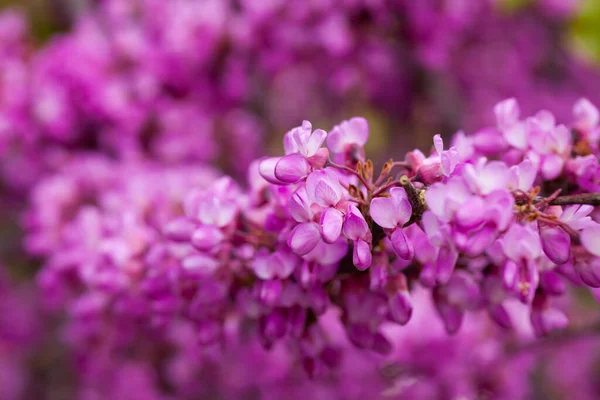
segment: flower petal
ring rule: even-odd
[[[308,174],[310,167],[308,162],[304,156],[298,153],[294,153],[283,157],[276,163],[274,173],[275,178],[281,182],[286,183],[293,183],[297,182]]]
[[[414,248],[411,242],[403,231],[402,229],[398,228],[392,233],[391,238],[392,245],[396,253],[401,259],[406,260],[411,260],[414,256]]]
[[[405,189],[401,187],[395,187],[390,190],[390,196],[393,202],[394,206],[394,210],[396,222],[396,225],[402,226],[409,221],[412,215],[412,207],[409,200],[407,195]]]
[[[550,260],[558,265],[566,263],[569,259],[570,255],[571,240],[569,234],[559,227],[540,227],[540,236],[543,250]]]
[[[371,265],[372,259],[371,248],[370,244],[363,240],[359,239],[354,243],[353,262],[358,270],[363,271],[367,269]]]
[[[271,157],[269,158],[264,158],[259,161],[259,173],[264,179],[270,183],[277,184],[283,183],[275,177],[275,167],[278,162],[282,157]]]
[[[596,224],[596,225],[585,229],[581,231],[580,238],[582,244],[585,249],[592,254],[596,256],[600,257],[600,224]]]
[[[315,248],[321,239],[321,235],[316,224],[311,222],[303,223],[296,226],[291,232],[288,238],[288,245],[295,253],[301,256],[306,254]]]
[[[392,229],[396,227],[396,223],[395,208],[392,199],[388,198],[379,197],[372,199],[370,207],[370,214],[373,221],[383,228]]]
[[[343,232],[346,237],[352,241],[358,240],[359,238],[366,239],[370,231],[367,223],[363,216],[360,212],[356,206],[350,206],[343,225]]]
[[[334,208],[328,208],[321,214],[321,221],[320,221],[323,238],[327,243],[332,243],[336,241],[340,236],[344,219],[343,213]]]

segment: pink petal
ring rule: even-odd
[[[507,187],[510,177],[510,173],[506,163],[499,161],[491,161],[486,164],[480,172],[479,170],[478,179],[479,188],[481,194],[488,194],[497,189],[501,189]]]
[[[233,221],[237,214],[238,210],[238,204],[233,200],[221,201],[217,208],[215,218],[215,224],[219,227],[223,227],[228,225]]]
[[[392,199],[394,206],[394,210],[396,222],[396,225],[402,226],[409,221],[412,215],[412,207],[409,201],[404,188],[399,187],[395,187],[390,190],[390,198]]]
[[[335,172],[329,168],[326,169],[314,171],[307,177],[306,184],[306,189],[310,202],[315,203],[323,207],[327,207],[334,206],[341,200],[343,189],[339,182],[339,178]]]
[[[219,243],[223,240],[224,236],[220,229],[213,226],[202,226],[195,230],[191,237],[191,242],[194,247],[202,251],[208,251],[215,248]]]
[[[301,256],[306,254],[315,248],[321,239],[321,235],[317,225],[311,222],[303,223],[296,226],[291,232],[288,238],[288,245],[295,253]]]
[[[436,273],[437,281],[441,284],[445,284],[449,281],[458,259],[458,252],[450,246],[446,245],[440,248],[436,262]]]
[[[442,171],[445,176],[450,176],[458,162],[458,153],[455,148],[451,148],[447,151],[442,152],[441,157],[441,161]]]
[[[331,152],[336,153],[342,153],[344,149],[345,141],[344,133],[340,126],[335,126],[332,130],[328,135],[326,141],[327,139],[327,146]]]
[[[370,244],[360,238],[359,240],[354,243],[353,262],[358,270],[363,271],[367,269],[371,265],[372,257],[371,251]]]
[[[361,238],[365,239],[369,233],[369,228],[366,221],[356,206],[350,206],[343,225],[343,232],[346,237],[352,241],[355,241]]]
[[[518,180],[517,188],[522,191],[527,192],[532,189],[537,173],[537,169],[529,159],[526,159],[517,166],[512,168],[517,168],[517,172]]]
[[[489,313],[492,319],[501,327],[507,329],[512,329],[513,325],[510,317],[508,313],[504,307],[500,304],[492,304],[489,308]]]
[[[442,139],[440,134],[436,134],[433,139],[434,147],[439,157],[440,155],[440,158],[443,151],[443,139]]]
[[[456,213],[455,218],[456,221],[459,226],[466,229],[472,229],[482,224],[485,220],[486,209],[484,199],[478,196],[473,196],[463,204]]]
[[[440,223],[432,211],[427,211],[423,214],[421,223],[426,234],[431,244],[438,246],[443,242],[443,233],[441,228]]]
[[[493,222],[499,231],[504,231],[512,221],[514,217],[514,198],[508,190],[500,189],[491,193],[486,197],[487,217],[487,221]]]
[[[259,161],[259,173],[264,179],[270,183],[277,184],[283,184],[280,180],[276,178],[275,173],[275,169],[276,165],[281,158],[282,157],[272,157],[270,158],[264,158]]]
[[[352,117],[348,122],[348,127],[344,129],[348,131],[348,136],[352,142],[360,146],[364,146],[368,140],[369,134],[369,127],[368,123],[366,119],[361,117]]]
[[[328,243],[332,243],[336,241],[340,236],[344,219],[343,213],[334,208],[328,208],[322,213],[320,222],[324,241]]]
[[[312,219],[313,215],[312,209],[311,209],[306,190],[304,185],[296,190],[288,202],[288,210],[293,218],[298,222],[308,222]]]
[[[372,199],[370,207],[370,214],[373,221],[383,228],[392,229],[396,227],[396,222],[395,208],[392,199],[388,198],[379,197]]]
[[[346,239],[340,237],[337,241],[331,244],[328,244],[321,240],[314,249],[303,257],[307,261],[311,261],[316,262],[322,265],[333,265],[339,262],[341,259],[345,257],[348,252],[348,243]]]
[[[433,264],[425,264],[422,269],[419,275],[419,281],[424,287],[431,288],[435,287],[436,283],[435,272],[435,268]]]
[[[462,324],[464,313],[462,310],[449,304],[443,300],[439,301],[436,301],[435,304],[437,310],[444,324],[446,330],[448,334],[453,334],[457,332]]]
[[[287,248],[283,250],[279,250],[272,255],[272,262],[274,262],[276,266],[275,271],[277,276],[282,279],[285,279],[289,277],[301,263],[301,259],[295,254],[290,251]]]
[[[261,248],[252,261],[251,266],[253,270],[257,277],[264,280],[272,279],[275,275],[275,270],[276,264],[272,262],[272,260],[267,250],[263,248],[262,250]]]
[[[296,153],[282,157],[275,166],[275,173],[274,171],[275,178],[284,183],[295,183],[307,175],[310,170],[309,163],[303,155]]]
[[[575,125],[578,129],[586,131],[591,129],[597,126],[600,120],[600,114],[598,110],[588,99],[582,98],[576,102],[573,108],[573,113],[575,121]]]
[[[434,163],[422,164],[418,169],[418,175],[423,183],[428,184],[426,185],[432,184],[442,179],[443,175],[441,165],[439,162],[432,162]]]
[[[595,222],[591,218],[589,214],[593,211],[594,207],[590,205],[571,205],[564,208],[563,212],[560,217],[560,221],[567,223],[570,228],[577,230],[581,230],[587,227],[594,226]]]
[[[527,129],[524,123],[517,123],[503,130],[504,137],[509,144],[514,147],[518,149],[523,150],[527,148],[527,142],[528,138]]]
[[[518,122],[520,111],[519,106],[517,100],[513,98],[509,98],[499,103],[494,107],[494,111],[496,118],[498,127],[503,130],[513,125]]]
[[[541,172],[543,177],[547,180],[551,180],[555,179],[561,175],[564,164],[564,159],[556,154],[552,153],[544,156],[543,161],[541,167]]]
[[[189,241],[191,236],[193,232],[196,228],[197,224],[185,217],[180,217],[168,223],[164,230],[164,234],[169,240],[180,241]]]
[[[316,183],[315,192],[315,199],[317,204],[323,207],[330,207],[334,206],[338,203],[341,198],[340,193],[338,192],[331,186],[324,181]]]
[[[467,242],[464,250],[467,255],[474,257],[478,256],[483,254],[487,248],[493,244],[496,239],[497,235],[497,231],[495,227],[488,224],[478,231],[470,236]]]
[[[569,259],[571,242],[570,235],[561,228],[557,227],[542,227],[540,230],[540,235],[542,246],[544,252],[552,262],[560,265],[566,263]]]
[[[559,330],[565,328],[568,324],[568,319],[562,311],[552,307],[546,307],[542,309],[538,309],[534,308],[531,314],[531,320],[536,336],[544,336],[555,330]]]
[[[183,269],[188,273],[195,275],[200,275],[207,276],[212,274],[216,271],[220,264],[215,258],[206,255],[200,254],[189,256],[182,260],[182,265]]]
[[[473,142],[475,147],[480,151],[486,154],[494,154],[505,149],[507,144],[502,134],[498,129],[494,127],[486,128],[477,131],[473,137]]]
[[[314,155],[321,147],[327,136],[327,134],[324,130],[320,129],[316,129],[309,137],[307,143],[307,152],[306,156],[309,157]]]
[[[443,217],[445,214],[445,206],[447,191],[446,185],[439,183],[435,183],[428,188],[425,192],[425,199],[427,206],[432,213],[439,217]]]
[[[309,157],[308,156],[308,161],[311,167],[316,170],[318,169],[322,169],[325,165],[327,162],[329,158],[329,152],[327,148],[320,148],[315,154]]]
[[[595,288],[600,288],[600,259],[596,258],[587,263],[581,265],[577,264],[576,267],[576,271],[581,280],[588,286]]]
[[[600,258],[600,224],[596,224],[596,225],[585,229],[581,231],[580,238],[582,244],[585,249],[592,254]]]
[[[388,302],[391,316],[394,321],[399,324],[404,325],[410,321],[412,315],[413,307],[411,300],[410,295],[407,291],[401,290],[390,296]]]
[[[398,228],[392,233],[391,238],[392,245],[396,253],[401,259],[406,260],[411,260],[414,256],[414,248],[411,242],[403,231],[402,229]]]
[[[540,286],[544,291],[544,292],[554,296],[562,295],[565,291],[566,287],[564,282],[556,272],[552,271],[545,271],[540,274]]]

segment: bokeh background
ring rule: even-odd
[[[277,370],[285,358],[246,349],[222,359],[204,355],[202,364],[189,355],[189,327],[175,327],[168,337],[168,354],[161,353],[153,343],[120,343],[117,351],[105,342],[106,330],[96,338],[72,320],[86,317],[85,307],[60,291],[55,271],[97,256],[97,244],[90,239],[96,219],[110,220],[116,209],[134,214],[131,231],[150,231],[173,213],[173,200],[188,188],[211,180],[220,170],[244,180],[247,166],[254,158],[280,152],[282,135],[305,119],[326,130],[342,120],[358,114],[369,119],[371,135],[366,152],[379,163],[414,148],[428,149],[435,133],[448,138],[458,131],[472,133],[494,123],[493,105],[509,96],[518,98],[525,116],[547,108],[562,122],[570,121],[573,103],[582,96],[600,105],[600,0],[0,0],[0,219],[0,257],[3,266],[0,293],[0,399],[275,398],[308,393],[296,374],[285,379],[272,374],[268,383],[242,371],[245,366],[264,360],[264,370]],[[600,398],[600,363],[598,343],[593,337],[553,346],[510,367],[509,380],[531,398],[548,399]],[[454,348],[445,363],[470,378],[487,350],[487,337],[466,335],[447,343],[433,335],[441,349]],[[597,303],[590,293],[576,290],[568,300],[574,325],[598,320]],[[317,398],[337,398],[342,380],[320,385]],[[436,385],[460,379],[445,370]],[[369,398],[367,377],[363,386],[351,389]],[[86,245],[72,239],[85,230]],[[478,347],[479,362],[465,356]],[[267,395],[252,385],[272,388]],[[481,399],[487,393],[482,377]],[[238,378],[240,385],[224,388]]]

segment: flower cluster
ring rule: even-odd
[[[600,225],[592,217],[599,195],[575,186],[545,194],[546,186],[561,177],[570,182],[565,166],[572,161],[567,126],[556,125],[551,114],[545,111],[520,122],[513,99],[497,105],[498,128],[462,138],[463,146],[445,150],[440,136],[434,137],[434,150],[428,158],[418,150],[408,153],[404,161],[386,163],[376,178],[372,162],[366,159],[363,147],[369,134],[367,121],[356,117],[333,128],[330,134],[306,122],[284,135],[285,156],[261,159],[251,167],[248,190],[244,195],[227,179],[217,181],[212,187],[188,194],[184,217],[167,225],[170,240],[189,243],[194,249],[182,259],[182,269],[204,282],[226,284],[245,317],[258,321],[258,335],[268,348],[282,338],[295,338],[309,371],[327,366],[330,348],[312,346],[314,322],[332,306],[340,307],[347,336],[356,346],[385,354],[392,348],[381,329],[386,320],[405,325],[411,318],[414,306],[410,295],[415,286],[429,288],[439,315],[449,333],[458,331],[467,311],[487,310],[493,320],[506,329],[514,326],[504,303],[515,298],[529,307],[531,325],[539,336],[566,325],[567,317],[550,301],[565,291],[565,281],[594,288],[599,286]],[[493,160],[476,154],[475,149],[502,148],[504,158]],[[213,312],[217,307],[210,301],[203,323],[217,333]],[[465,156],[464,143],[473,145]]]

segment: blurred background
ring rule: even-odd
[[[181,208],[177,201],[188,188],[208,182],[223,171],[245,182],[248,164],[260,156],[280,153],[282,135],[306,119],[327,131],[340,121],[356,115],[367,117],[372,131],[366,152],[379,163],[417,147],[427,152],[436,133],[448,139],[459,130],[469,134],[494,124],[493,105],[507,97],[517,97],[526,116],[544,108],[552,111],[560,122],[569,123],[574,102],[583,96],[600,105],[600,0],[0,0],[0,257],[3,267],[0,283],[0,399],[199,398],[277,398],[290,387],[260,394],[249,376],[232,392],[220,393],[229,373],[266,356],[253,353],[229,360],[231,365],[211,359],[200,366],[180,354],[189,351],[181,338],[189,334],[187,327],[178,327],[168,334],[169,352],[162,352],[150,341],[145,346],[119,343],[118,351],[103,342],[107,331],[95,337],[70,318],[86,318],[86,310],[55,282],[67,279],[63,272],[75,264],[86,264],[98,251],[92,238],[94,227],[126,209],[134,216],[127,232],[152,231]],[[521,363],[513,371],[526,381],[519,389],[538,399],[600,398],[598,341],[578,341]],[[574,323],[598,319],[597,303],[588,292],[574,292],[568,301]],[[487,336],[447,345],[466,350],[474,342],[485,353]],[[318,398],[333,398],[328,390],[339,390],[338,381],[324,384]],[[477,364],[452,354],[455,365]],[[534,365],[526,372],[518,372],[523,365]],[[502,371],[513,384],[518,378]],[[271,358],[265,368],[278,368]],[[73,339],[88,334],[89,341]]]

